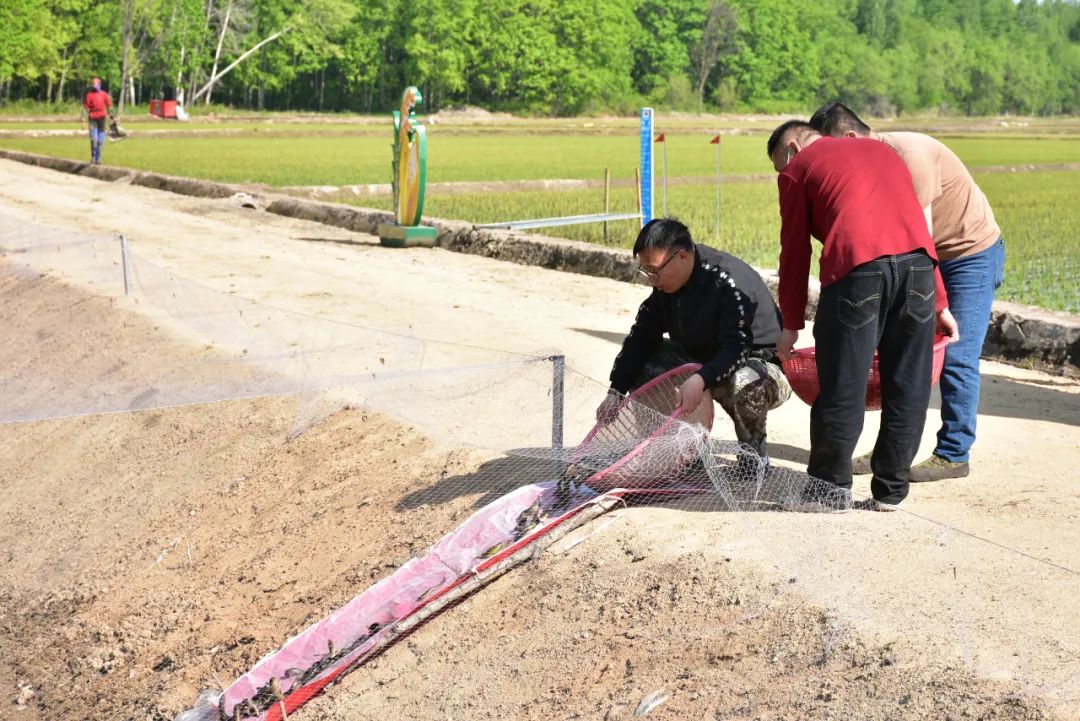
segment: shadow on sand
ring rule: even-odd
[[[833,493],[833,487],[816,480],[800,471],[775,465],[763,470],[752,452],[734,451],[729,444],[723,444],[723,452],[711,454],[707,466],[700,459],[683,468],[668,485],[692,490],[681,496],[643,491],[627,498],[627,505],[669,505],[676,503],[687,510],[702,511],[776,511],[794,498]],[[566,451],[557,454],[547,448],[514,449],[506,455],[484,462],[475,472],[447,476],[430,486],[407,494],[396,505],[396,510],[409,510],[425,505],[440,505],[465,496],[477,496],[472,507],[481,508],[520,487],[535,483],[557,481],[571,465],[566,459]],[[796,460],[807,452],[796,448],[777,444],[769,447],[781,458]],[[813,493],[819,483],[823,486],[820,494]]]

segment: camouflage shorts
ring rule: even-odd
[[[766,423],[768,411],[777,408],[790,398],[791,388],[779,364],[772,361],[776,353],[768,349],[752,350],[746,361],[722,383],[711,390],[713,398],[724,410],[732,420],[738,441],[749,446],[762,457],[767,456],[766,439]],[[693,361],[680,346],[670,341],[665,341],[649,360],[639,376],[637,386],[677,366]]]

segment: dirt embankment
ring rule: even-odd
[[[466,453],[433,450],[416,432],[378,415],[346,411],[288,441],[299,408],[290,399],[266,399],[162,410],[0,426],[0,540],[5,565],[0,607],[3,700],[0,719],[21,707],[29,711],[19,718],[64,719],[170,718],[193,701],[199,688],[229,682],[287,636],[325,615],[437,537],[469,508],[469,497],[442,506],[394,513],[400,497],[473,465]],[[202,351],[174,344],[140,318],[115,310],[109,300],[89,297],[59,283],[48,283],[30,295],[5,282],[2,302],[4,327],[46,320],[58,308],[69,309],[69,322],[110,328],[110,350],[127,359],[128,371],[154,373],[161,354],[196,355]],[[32,359],[42,375],[61,373],[71,359],[48,351]]]

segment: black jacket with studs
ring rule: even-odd
[[[700,372],[708,389],[718,386],[742,365],[750,351],[775,347],[780,338],[782,327],[780,311],[761,276],[747,263],[728,253],[697,243],[693,270],[686,284],[674,293],[666,293],[657,289],[640,305],[636,319],[614,363],[610,378],[611,388],[623,394],[629,391],[649,358],[662,342],[665,333],[692,358],[703,365]]]

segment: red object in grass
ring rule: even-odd
[[[819,393],[819,385],[817,373],[814,347],[795,349],[793,358],[783,362],[783,370],[795,394],[808,405],[812,405]],[[881,388],[877,354],[875,354],[867,384],[866,403],[866,410],[877,410],[881,408]],[[938,383],[942,369],[946,348],[949,343],[949,337],[940,335],[935,338],[933,349],[933,359],[931,385]]]

